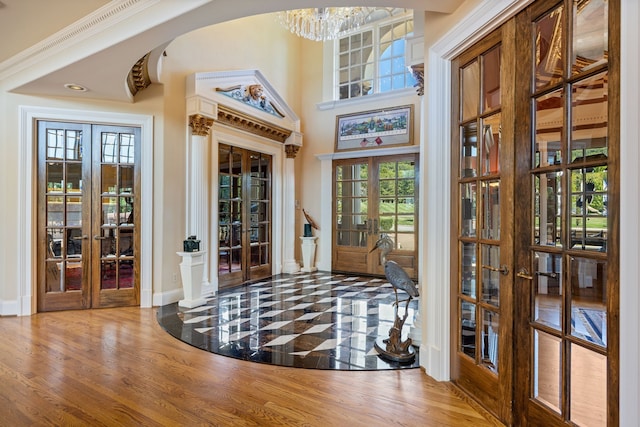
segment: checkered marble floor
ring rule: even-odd
[[[339,275],[318,272],[310,274],[280,275],[271,279],[225,290],[207,300],[205,305],[191,309],[180,307],[175,303],[160,307],[157,316],[160,325],[173,336],[196,347],[215,353],[244,360],[292,367],[345,370],[370,370],[416,368],[419,360],[418,353],[412,363],[404,364],[388,361],[380,357],[373,346],[377,338],[387,338],[395,316],[395,296],[392,287],[385,279]],[[417,300],[412,300],[409,305],[407,318],[403,330],[403,340],[407,336],[418,306]],[[400,314],[404,315],[406,303],[400,302]],[[407,295],[399,292],[400,301]]]

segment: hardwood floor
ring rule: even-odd
[[[0,317],[0,425],[14,426],[31,425],[142,425],[146,426],[235,425],[375,426],[382,425],[435,426],[494,426],[500,424],[466,398],[452,384],[436,382],[419,369],[391,371],[331,371],[281,367],[231,359],[194,348],[174,338],[160,328],[156,320],[156,309],[120,308],[110,309],[41,313],[28,317]]]

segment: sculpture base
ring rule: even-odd
[[[406,353],[396,353],[390,352],[386,350],[387,346],[385,342],[386,338],[378,338],[374,345],[375,349],[378,351],[380,357],[384,358],[384,359],[401,363],[407,363],[412,362],[415,358],[416,352],[413,346],[409,346]]]

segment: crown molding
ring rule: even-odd
[[[114,0],[77,21],[27,49],[0,63],[0,80],[17,73],[24,69],[29,67],[38,62],[72,47],[77,43],[97,34],[106,29],[115,25],[130,16],[154,5],[161,0]]]

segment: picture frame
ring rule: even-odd
[[[386,148],[413,144],[413,105],[400,106],[336,116],[336,129],[335,152],[369,149]]]

